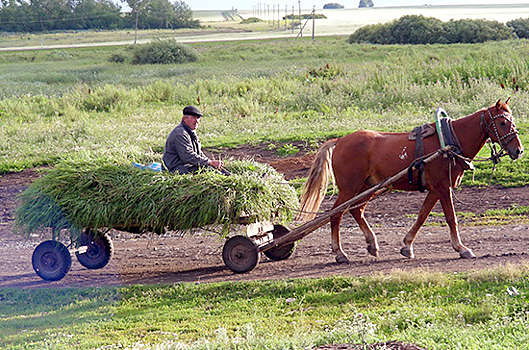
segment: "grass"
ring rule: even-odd
[[[217,151],[243,144],[280,143],[279,151],[287,155],[295,152],[294,141],[317,145],[320,141],[364,128],[388,131],[406,131],[433,119],[433,111],[440,105],[455,119],[512,96],[511,104],[522,141],[528,145],[529,69],[526,58],[529,51],[529,41],[521,40],[474,45],[384,46],[346,44],[344,37],[328,37],[313,42],[306,39],[192,44],[200,54],[198,62],[167,66],[115,64],[108,61],[109,56],[128,47],[85,48],[26,52],[0,52],[0,174],[43,165],[82,164],[88,161],[121,162],[133,160],[144,163],[159,159],[166,136],[179,121],[183,106],[197,103],[205,114],[199,132],[204,147]],[[396,339],[410,341],[431,349],[513,349],[527,344],[528,280],[527,265],[460,274],[400,273],[362,278],[333,278],[228,283],[74,289],[0,289],[0,347],[10,349],[87,349],[92,348],[177,349],[303,349],[313,345],[343,342],[366,343]],[[529,182],[528,158],[516,162],[501,161],[492,184],[523,187]],[[487,185],[491,167],[490,163],[478,163],[474,185]],[[521,212],[489,213],[492,217],[525,216],[525,208]],[[470,175],[463,182],[471,186]]]
[[[468,45],[393,46],[349,45],[341,37],[330,37],[314,42],[304,39],[192,44],[201,57],[197,62],[178,65],[133,65],[112,63],[107,60],[112,53],[127,47],[92,48],[30,52],[0,52],[1,79],[0,95],[0,172],[14,171],[46,164],[55,164],[65,158],[79,159],[87,155],[138,159],[161,153],[166,135],[179,120],[182,107],[188,104],[200,104],[207,117],[199,130],[204,147],[218,150],[244,144],[308,142],[312,144],[362,128],[391,131],[407,131],[420,124],[432,121],[435,108],[441,106],[454,118],[458,118],[513,95],[511,103],[523,142],[527,143],[527,77],[529,68],[525,61],[529,48],[525,40]],[[493,183],[520,187],[528,182],[527,158],[517,162],[504,161],[498,168]],[[486,185],[491,164],[477,164],[476,185]],[[296,150],[280,149],[286,155]]]
[[[388,275],[359,278],[349,277],[204,284],[184,283],[162,286],[142,286],[78,289],[72,288],[27,290],[13,289],[0,289],[2,308],[0,319],[0,346],[7,349],[33,349],[42,348],[65,349],[122,349],[302,349],[323,344],[347,342],[363,344],[400,339],[431,349],[479,349],[518,348],[529,341],[526,331],[529,276],[526,265],[498,267],[487,271],[456,274],[394,272]]]

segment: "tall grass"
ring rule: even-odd
[[[466,45],[392,46],[348,45],[343,38],[327,38],[313,42],[306,40],[280,40],[226,43],[207,43],[191,45],[201,56],[200,61],[178,65],[136,65],[109,63],[107,59],[115,48],[69,49],[58,55],[40,51],[33,62],[28,62],[28,53],[1,53],[2,70],[0,110],[0,171],[9,171],[45,164],[54,164],[60,159],[87,153],[113,154],[120,157],[144,158],[147,152],[161,153],[166,135],[179,120],[182,106],[198,103],[206,115],[199,131],[205,148],[222,148],[245,144],[300,140],[312,143],[364,128],[389,131],[406,131],[423,122],[432,122],[434,110],[441,105],[453,118],[459,118],[510,96],[516,122],[522,132],[522,141],[526,141],[529,102],[528,87],[529,66],[525,58],[529,52],[529,41],[523,40]],[[503,162],[495,183],[509,183],[511,164]],[[514,186],[527,183],[526,171],[519,171]],[[477,177],[481,184],[486,182],[480,165]],[[525,168],[528,160],[522,159],[513,168]]]

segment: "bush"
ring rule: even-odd
[[[447,37],[447,43],[480,43],[488,41],[494,41],[505,40],[513,38],[513,30],[505,25],[496,21],[485,20],[481,19],[473,20],[468,19],[464,20],[458,20],[456,21],[452,20],[444,24],[445,30]]]
[[[171,64],[193,62],[197,61],[198,55],[195,51],[180,43],[173,39],[157,39],[147,44],[139,45],[133,48],[132,64]]]
[[[515,34],[520,38],[529,38],[529,18],[523,19],[524,18],[520,18],[507,22],[506,25],[511,28],[512,28]]]
[[[260,19],[255,17],[250,17],[246,19],[242,19],[241,24],[246,24],[255,23],[264,22]]]
[[[356,43],[389,44],[430,44],[439,43],[443,44],[456,43],[477,43],[495,40],[505,40],[513,38],[513,29],[503,24],[496,21],[467,19],[447,22],[443,22],[435,18],[415,15],[407,15],[389,23],[372,25],[366,26],[359,29],[348,38],[349,44]]]

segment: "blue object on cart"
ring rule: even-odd
[[[141,169],[145,170],[149,170],[157,172],[160,172],[162,169],[161,163],[155,162],[150,163],[146,165],[145,165],[138,163],[132,162],[132,165]]]

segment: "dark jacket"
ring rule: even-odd
[[[197,171],[199,167],[208,165],[209,159],[202,151],[200,142],[194,130],[192,130],[182,122],[174,128],[167,138],[164,150],[163,158],[163,162],[166,168],[171,172],[178,172],[181,174]]]

